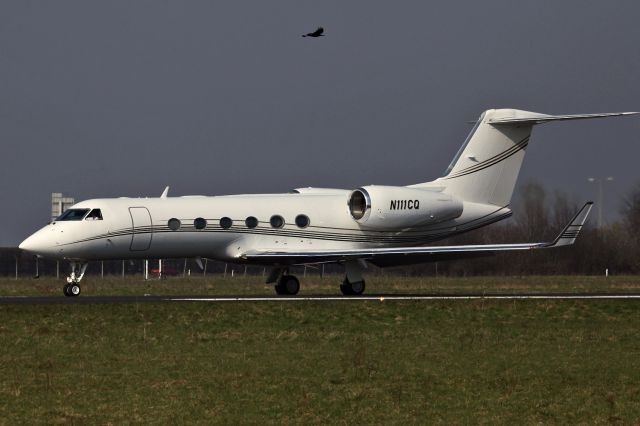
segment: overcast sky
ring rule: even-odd
[[[441,175],[469,131],[469,123],[487,108],[509,107],[553,114],[640,111],[640,1],[563,1],[298,1],[47,1],[3,0],[0,4],[0,197],[0,245],[15,245],[49,220],[51,192],[63,192],[79,199],[125,196],[159,196],[166,184],[171,186],[170,195],[281,192],[303,186],[350,188],[367,184],[401,185],[427,181]],[[548,124],[535,129],[519,182],[535,179],[551,188],[565,191],[579,201],[594,197],[594,187],[586,177],[615,176],[606,193],[608,218],[620,207],[620,197],[639,180],[640,118],[634,117]],[[299,36],[324,25],[326,37],[314,39]]]

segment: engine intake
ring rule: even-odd
[[[363,189],[359,189],[352,192],[349,201],[349,207],[351,215],[354,219],[358,220],[362,219],[365,214],[367,210],[371,208],[371,201],[367,192]]]

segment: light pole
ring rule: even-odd
[[[591,177],[586,180],[592,183],[596,183],[598,186],[597,190],[598,190],[597,196],[598,214],[598,228],[601,229],[603,222],[603,216],[602,211],[604,195],[603,182],[610,182],[614,180],[614,178],[610,176],[605,178],[595,178]]]

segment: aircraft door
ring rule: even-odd
[[[151,242],[153,233],[153,229],[151,215],[147,208],[143,207],[130,207],[129,210],[132,222],[132,238],[130,247],[130,251],[144,251],[149,249]]]

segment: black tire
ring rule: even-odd
[[[80,288],[79,284],[75,283],[71,283],[68,288],[68,292],[70,296],[75,297],[79,296],[81,292],[81,288]]]
[[[363,279],[362,281],[356,282],[351,284],[351,290],[354,296],[355,295],[360,295],[364,293],[365,289],[365,282]]]
[[[343,283],[340,287],[341,291],[343,295],[352,296],[357,296],[362,294],[365,290],[365,280],[360,281],[352,283],[345,279]]]
[[[295,276],[291,275],[285,275],[280,278],[278,283],[275,287],[277,294],[284,295],[296,295],[299,291],[300,285],[298,280]]]
[[[69,284],[65,284],[63,288],[63,292],[65,296],[65,297],[69,297],[70,296],[69,291]]]
[[[340,285],[340,289],[343,295],[348,296],[353,295],[352,291],[351,290],[351,286],[343,283],[343,284]]]

